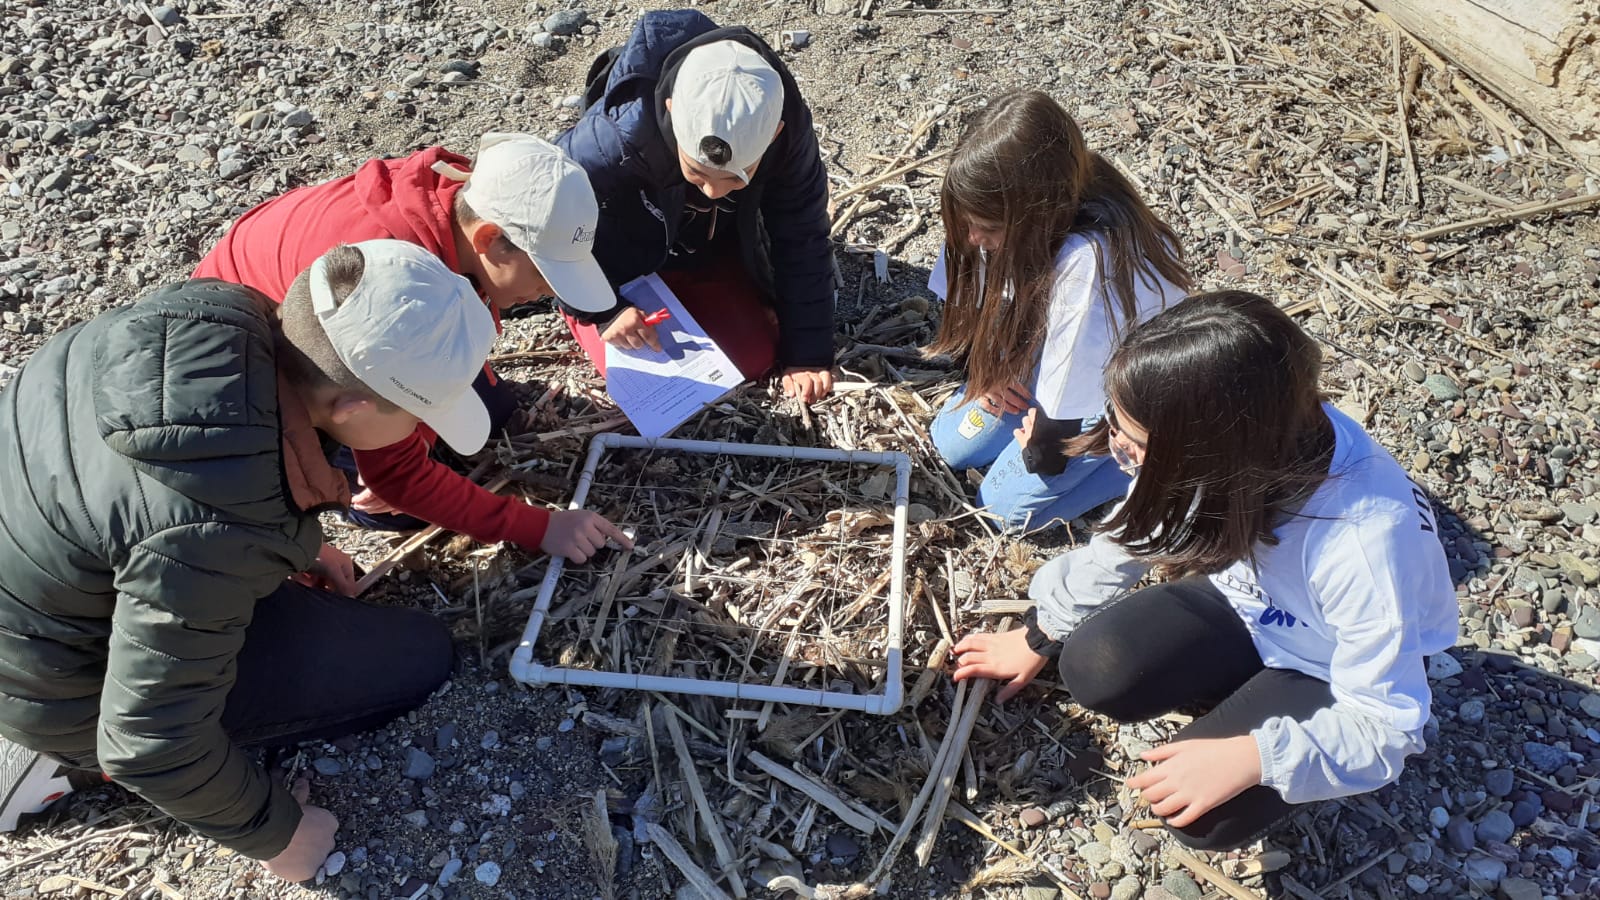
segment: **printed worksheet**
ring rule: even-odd
[[[738,370],[687,311],[660,278],[653,274],[629,282],[620,289],[622,296],[646,314],[666,311],[670,316],[654,326],[663,350],[629,350],[606,345],[607,391],[642,436],[651,438],[665,436],[705,406],[721,398],[743,380]]]

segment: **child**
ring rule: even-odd
[[[656,271],[747,378],[759,378],[777,366],[786,395],[811,403],[832,391],[834,323],[833,267],[826,210],[827,183],[809,111],[794,80],[776,53],[748,28],[721,28],[697,10],[645,12],[626,45],[602,55],[590,70],[585,116],[557,141],[588,173],[602,208],[594,254],[615,286]],[[617,305],[597,314],[565,309],[574,337],[604,376],[606,343],[628,349],[661,348],[654,328],[639,310],[618,299]]]
[[[103,773],[169,815],[293,882],[311,877],[332,849],[337,820],[286,790],[238,748],[328,738],[371,728],[419,705],[449,674],[454,656],[447,627],[421,611],[368,605],[342,596],[355,586],[350,558],[324,542],[317,513],[349,502],[348,484],[323,456],[324,436],[360,450],[386,446],[425,423],[460,453],[477,452],[489,437],[488,412],[471,387],[495,338],[494,321],[467,281],[414,244],[380,239],[332,249],[288,288],[281,308],[253,289],[207,279],[172,285],[55,336],[31,356],[0,401],[0,625],[0,830],[65,789],[57,764]],[[338,592],[310,588],[289,579],[300,571]]]
[[[387,237],[416,243],[471,281],[496,314],[515,305],[555,293],[579,309],[609,308],[614,297],[591,252],[598,209],[584,172],[549,143],[524,134],[485,134],[472,172],[466,159],[436,146],[402,159],[371,159],[352,175],[290,192],[248,211],[198,265],[193,277],[214,277],[253,287],[280,301],[294,278],[322,253],[341,242]],[[504,541],[581,561],[602,543],[609,523],[593,511],[554,511],[490,493],[430,456],[434,435],[422,428],[398,444],[341,455],[335,462],[347,470],[358,470],[365,489],[355,496],[349,518],[366,527],[408,530],[431,522],[486,543]],[[474,386],[490,410],[492,431],[499,432],[516,409],[516,400],[486,367]]]
[[[1089,150],[1075,121],[1048,95],[1039,91],[1015,91],[996,97],[963,134],[942,186],[942,207],[947,243],[929,286],[946,301],[938,335],[929,351],[954,355],[964,364],[966,384],[940,411],[929,428],[935,446],[955,471],[988,467],[977,500],[1010,526],[1032,530],[1075,518],[1126,491],[1127,479],[1109,460],[1038,451],[1084,430],[1103,414],[1100,374],[1120,332],[1184,295],[1190,284],[1175,234],[1150,211],[1127,180],[1105,158]],[[1031,416],[1031,439],[1023,422]]]
[[[1071,449],[1107,457],[1134,477],[1129,493],[1088,545],[1045,564],[1031,582],[1036,618],[1011,633],[970,635],[956,646],[958,680],[978,676],[1009,680],[998,699],[1014,696],[1059,651],[1061,679],[1078,704],[1121,721],[1139,721],[1195,704],[1211,710],[1145,756],[1154,765],[1128,781],[1184,844],[1216,851],[1249,843],[1298,804],[1370,791],[1398,778],[1407,755],[1420,751],[1431,698],[1423,658],[1452,646],[1458,629],[1455,597],[1429,502],[1396,462],[1353,421],[1323,402],[1317,386],[1321,359],[1316,343],[1271,302],[1250,293],[1221,292],[1190,297],[1132,331],[1106,365],[1107,417]],[[1122,596],[1153,567],[1167,576],[1161,583]]]

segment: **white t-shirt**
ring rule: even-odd
[[[1327,404],[1323,407],[1334,427],[1336,444],[1329,477],[1311,496],[1300,513],[1277,529],[1278,545],[1257,547],[1257,565],[1239,561],[1210,578],[1243,621],[1265,666],[1299,671],[1329,682],[1335,702],[1303,722],[1286,717],[1272,718],[1253,731],[1262,762],[1263,781],[1293,804],[1369,791],[1397,779],[1406,757],[1423,749],[1422,728],[1429,717],[1431,697],[1423,658],[1453,646],[1457,635],[1458,607],[1430,503],[1391,456],[1353,421]],[[1131,588],[1148,570],[1102,532],[1086,546],[1050,561],[1036,573],[1030,588],[1042,630],[1060,640],[1089,612]]]
[[[1104,279],[1100,259],[1110,260],[1110,254],[1100,234],[1070,234],[1057,255],[1041,354],[1032,389],[1044,415],[1053,419],[1083,419],[1103,415],[1105,399],[1102,373],[1120,337],[1116,325],[1126,334],[1119,311],[1115,320],[1108,317],[1105,301],[1111,286]],[[1139,322],[1183,298],[1184,292],[1159,276],[1136,271],[1133,276]],[[946,256],[942,249],[930,275],[929,289],[942,300],[947,298]]]

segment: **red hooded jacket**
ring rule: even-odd
[[[440,159],[465,170],[471,164],[464,158],[436,146],[401,159],[371,159],[350,176],[292,191],[255,207],[240,218],[196,268],[193,278],[211,277],[254,287],[280,303],[294,279],[323,253],[341,243],[386,238],[415,242],[440,258],[452,271],[461,272],[452,232],[452,203],[461,183],[438,175],[431,168]],[[354,456],[363,481],[373,493],[397,510],[487,543],[509,540],[530,550],[538,550],[549,524],[548,510],[488,492],[430,456],[435,432],[421,424],[408,439],[376,451],[355,451]]]

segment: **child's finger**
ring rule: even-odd
[[[296,780],[291,789],[291,795],[299,804],[303,805],[308,802],[310,785],[309,779],[303,777]]]
[[[1169,759],[1182,749],[1179,742],[1169,742],[1169,743],[1150,748],[1142,753],[1141,758],[1147,761],[1155,762]]]
[[[657,352],[661,352],[662,349],[659,337],[654,327],[649,325],[642,325],[638,332],[644,343]]]
[[[996,697],[996,701],[1001,703],[1005,702],[1020,692],[1032,679],[1027,679],[1022,676],[1018,676],[1002,688],[998,693]]]
[[[987,635],[981,634],[969,634],[958,642],[952,649],[953,654],[958,655],[972,651],[981,650],[987,643]]]
[[[604,538],[609,538],[626,550],[633,550],[634,544],[628,535],[614,524],[602,517],[598,517],[597,521],[602,537],[601,545],[605,543]]]

